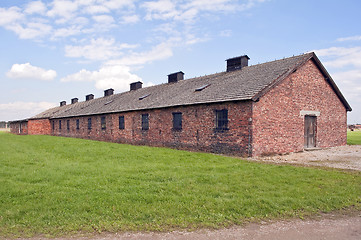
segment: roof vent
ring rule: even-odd
[[[139,100],[142,100],[147,97],[151,95],[152,94],[147,94],[141,97],[139,97]]]
[[[71,99],[71,104],[77,103],[78,102],[78,98],[75,98]]]
[[[170,83],[177,82],[184,79],[184,73],[181,71],[174,73],[168,75],[168,83]]]
[[[130,84],[130,88],[131,92],[132,90],[136,90],[142,88],[142,85],[143,83],[139,81],[138,82],[134,82]]]
[[[86,96],[86,101],[88,101],[94,99],[94,95],[93,94],[89,94],[87,95]]]
[[[105,103],[103,104],[106,105],[107,105],[113,102],[113,100],[111,100]]]
[[[248,60],[250,59],[247,55],[243,55],[238,57],[232,58],[226,60],[227,62],[227,72],[243,69],[241,68],[248,66]]]
[[[104,91],[104,97],[108,96],[113,95],[114,91],[115,90],[111,88]]]
[[[61,101],[60,104],[61,107],[66,105],[66,101]]]
[[[195,89],[195,91],[201,91],[205,89],[206,88],[212,84],[206,84],[202,86]]]

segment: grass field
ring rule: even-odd
[[[352,145],[361,145],[361,131],[357,130],[359,131],[348,131],[347,134],[347,144]]]
[[[204,153],[194,153],[163,148],[125,145],[77,139],[46,136],[19,136],[0,132],[0,237],[34,236],[39,234],[53,236],[59,236],[82,232],[89,233],[107,231],[167,231],[176,229],[215,228],[264,219],[295,217],[347,208],[361,209],[361,174],[357,172],[344,172],[331,170],[264,164],[249,162],[240,159]]]

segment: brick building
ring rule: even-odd
[[[104,97],[94,99],[94,94],[87,95],[85,101],[80,102],[75,97],[68,106],[64,100],[59,107],[50,109],[27,120],[27,134],[44,134],[91,139],[124,143],[171,147],[176,148],[248,156],[253,156],[301,151],[307,148],[340,146],[346,144],[347,120],[347,113],[351,108],[314,52],[256,65],[248,66],[248,55],[227,59],[227,71],[197,78],[183,79],[184,73],[180,72],[168,75],[168,83],[142,88],[142,82],[131,83],[129,91],[113,95],[113,89],[104,90]],[[18,122],[12,122],[10,130],[14,133],[18,133]]]

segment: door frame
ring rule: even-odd
[[[304,116],[304,147],[305,149],[316,148],[317,146],[317,116],[313,115],[308,115],[308,114]]]

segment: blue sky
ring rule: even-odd
[[[97,97],[103,96],[103,91],[108,88],[114,88],[116,93],[129,90],[129,83],[140,80],[147,86],[166,82],[168,74],[182,70],[188,78],[225,71],[225,59],[245,54],[250,57],[251,65],[312,51],[316,53],[339,87],[353,109],[348,115],[348,123],[361,123],[361,1],[306,0],[302,1],[276,0],[152,0],[144,1],[126,0],[0,0],[0,84],[1,88],[0,101],[0,120],[13,120],[27,118],[51,107],[58,106],[59,102],[65,100],[69,103],[71,98],[78,97],[80,102],[85,100],[85,95],[92,93]]]

